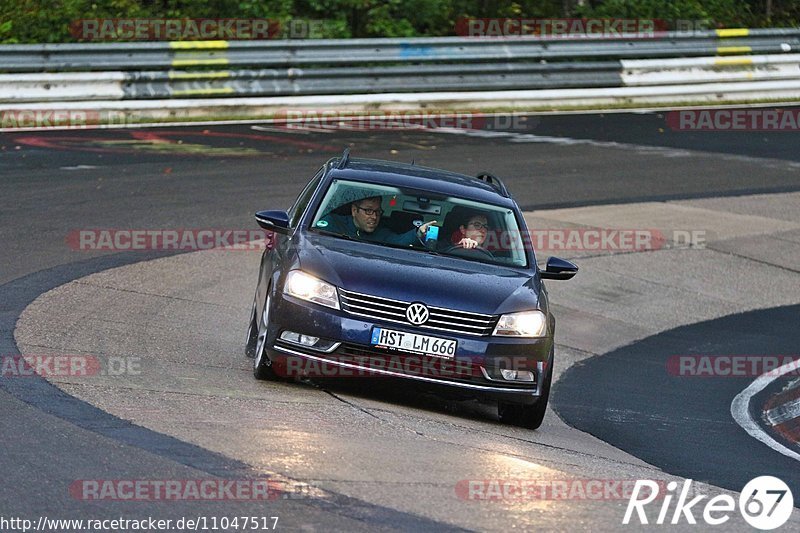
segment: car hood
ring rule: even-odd
[[[300,267],[307,272],[347,290],[404,301],[421,301],[427,305],[487,314],[497,314],[539,308],[540,279],[529,271],[466,260],[320,235],[309,234],[301,237],[297,247]]]

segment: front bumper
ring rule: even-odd
[[[540,394],[553,342],[551,337],[534,339],[504,338],[488,336],[460,335],[390,322],[384,322],[352,316],[345,312],[316,305],[278,293],[274,298],[267,341],[267,355],[274,365],[277,373],[292,377],[340,377],[401,378],[432,385],[441,385],[454,388],[470,396],[526,404],[535,403]],[[445,358],[373,347],[371,343],[372,330],[375,326],[401,331],[457,340],[458,344],[454,358]],[[287,330],[336,342],[336,347],[326,353],[280,339],[281,333]],[[512,381],[503,379],[500,369],[530,370],[533,374],[533,381]]]

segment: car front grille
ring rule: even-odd
[[[406,310],[412,302],[401,301],[349,291],[340,288],[339,291],[342,308],[347,313],[376,320],[394,322],[415,327],[475,336],[483,336],[491,334],[497,322],[497,316],[428,306],[430,317],[426,323],[421,325],[411,324],[406,317]]]

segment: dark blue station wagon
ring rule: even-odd
[[[573,263],[551,256],[544,270],[539,269],[523,215],[501,180],[486,173],[475,177],[410,164],[351,158],[347,149],[342,156],[329,160],[307,184],[290,210],[256,212],[257,223],[274,235],[262,257],[246,342],[246,354],[252,357],[256,379],[314,377],[403,378],[442,387],[498,403],[501,421],[534,429],[541,425],[547,406],[553,367],[555,320],[550,310],[544,279],[570,279],[579,270]]]

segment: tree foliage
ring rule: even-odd
[[[456,21],[462,17],[566,18],[571,17],[655,18],[668,21],[683,20],[706,21],[710,27],[794,27],[800,23],[800,0],[520,0],[509,2],[494,0],[0,0],[0,43],[74,42],[77,38],[70,33],[70,24],[79,19],[130,18],[267,18],[285,23],[291,20],[324,20],[319,37],[334,38],[427,36],[455,35]]]

